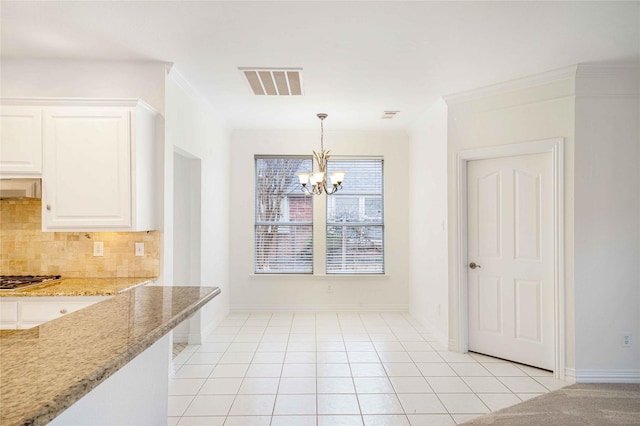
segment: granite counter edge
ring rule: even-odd
[[[212,287],[213,291],[185,309],[181,313],[152,331],[142,339],[130,345],[127,351],[116,355],[107,362],[96,374],[82,379],[69,388],[61,395],[31,415],[23,419],[20,424],[38,426],[47,424],[83,397],[156,342],[162,337],[192,315],[222,292],[218,287]]]
[[[129,284],[125,287],[116,289],[94,289],[90,290],[84,289],[71,289],[63,287],[60,289],[59,285],[66,279],[72,279],[77,280],[81,278],[67,278],[51,283],[44,283],[39,286],[23,290],[5,290],[0,293],[0,298],[5,297],[9,298],[26,297],[32,298],[41,297],[81,296],[114,296],[130,290],[140,286],[149,284],[154,282],[158,278],[152,277],[140,277],[138,282],[133,284]],[[96,278],[86,278],[86,280],[93,280]],[[98,278],[106,280],[110,278]]]

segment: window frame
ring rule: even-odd
[[[386,240],[385,236],[386,232],[385,219],[385,178],[384,157],[350,157],[342,156],[330,159],[329,164],[333,161],[380,161],[381,183],[380,193],[363,192],[361,193],[350,193],[344,194],[339,191],[332,195],[327,195],[327,199],[324,218],[325,226],[325,245],[324,256],[325,274],[329,276],[359,276],[366,275],[377,276],[386,275]],[[358,209],[363,218],[367,218],[366,214],[366,201],[368,197],[379,197],[381,201],[381,214],[379,222],[367,220],[359,222],[349,222],[348,226],[361,228],[372,227],[379,227],[381,231],[381,242],[382,252],[381,269],[379,272],[361,271],[329,271],[329,227],[334,226],[341,226],[341,222],[329,222],[329,197],[358,198]]]
[[[268,222],[257,222],[258,213],[257,208],[258,173],[257,163],[258,159],[296,159],[311,160],[311,170],[316,169],[312,156],[306,155],[284,155],[272,154],[266,155],[254,154],[253,168],[254,178],[253,209],[254,209],[253,270],[250,276],[267,279],[279,276],[285,279],[293,279],[297,276],[317,279],[326,278],[355,279],[367,277],[371,279],[379,279],[388,277],[386,258],[386,236],[385,213],[386,209],[385,190],[385,156],[334,156],[328,161],[341,160],[378,160],[381,164],[381,193],[344,194],[344,196],[359,197],[359,208],[364,219],[366,215],[366,199],[370,196],[380,197],[382,207],[380,222],[371,221],[349,222],[358,226],[375,226],[381,229],[382,267],[379,272],[364,271],[342,272],[329,272],[327,267],[328,259],[328,227],[332,225],[328,220],[328,200],[342,192],[340,191],[333,195],[309,196],[312,200],[311,205],[311,222],[277,222],[278,225],[287,226],[310,226],[311,232],[311,270],[307,272],[291,271],[257,271],[257,226],[270,224]],[[300,197],[305,197],[301,190]],[[348,186],[348,175],[346,181]]]
[[[253,197],[254,219],[253,260],[253,273],[260,276],[279,275],[300,275],[305,276],[314,275],[314,234],[314,204],[312,200],[311,204],[311,221],[291,221],[289,210],[283,217],[284,220],[276,222],[272,221],[258,221],[258,160],[273,159],[296,159],[307,160],[311,162],[311,168],[313,168],[313,161],[312,156],[288,155],[254,155],[253,169],[254,173],[254,192]],[[309,272],[275,270],[271,271],[258,270],[258,227],[263,226],[273,226],[273,225],[286,227],[290,228],[284,233],[289,234],[292,227],[309,227],[311,236],[311,247],[310,268]],[[290,207],[289,196],[286,196],[282,201],[288,208]],[[302,192],[295,197],[306,197]]]

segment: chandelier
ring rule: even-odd
[[[302,191],[307,195],[320,195],[324,193],[330,195],[342,188],[342,183],[346,172],[339,171],[333,172],[330,176],[331,187],[327,188],[327,177],[326,173],[327,163],[330,157],[330,151],[325,151],[323,143],[323,132],[324,134],[323,123],[324,119],[326,119],[328,115],[324,113],[320,113],[316,115],[321,121],[321,148],[320,152],[313,151],[313,156],[317,164],[317,170],[310,174],[302,173],[297,175],[300,181]]]

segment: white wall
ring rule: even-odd
[[[640,244],[640,69],[599,66],[579,66],[577,75],[576,88],[575,206],[575,288],[576,310],[576,376],[579,381],[599,381],[604,377],[640,381]],[[622,348],[622,336],[625,331],[633,334],[633,347]]]
[[[330,150],[336,159],[339,155],[352,156],[384,156],[385,226],[385,254],[386,276],[362,276],[358,277],[289,275],[254,275],[254,256],[253,252],[254,232],[254,155],[310,155],[311,151],[319,149],[319,129],[311,131],[234,131],[231,140],[231,176],[230,231],[231,235],[230,258],[231,305],[232,309],[407,309],[409,293],[408,286],[409,235],[408,150],[408,137],[405,132],[325,131],[325,147]],[[314,217],[324,218],[324,199],[314,197]],[[330,128],[330,117],[325,124],[325,128]],[[314,246],[316,250],[323,251],[324,247]],[[330,284],[333,292],[327,291]],[[348,175],[344,183],[348,186]]]
[[[410,220],[410,312],[418,320],[435,331],[440,338],[446,341],[448,334],[448,267],[447,250],[448,246],[447,233],[447,105],[442,99],[430,107],[420,118],[410,133],[410,202],[409,206]]]
[[[456,169],[455,156],[458,151],[469,149],[562,137],[565,143],[565,185],[564,189],[565,227],[565,258],[566,316],[565,320],[566,348],[566,366],[571,369],[575,366],[574,336],[575,330],[573,255],[573,203],[574,149],[575,67],[529,78],[446,98],[449,107],[448,128],[448,194],[449,250],[450,346],[455,347],[459,344],[457,290],[458,274],[454,264],[455,254],[457,201],[456,194]]]
[[[229,138],[225,129],[216,119],[217,115],[210,105],[198,96],[174,68],[168,75],[166,81],[166,133],[165,160],[165,214],[166,232],[164,236],[164,245],[166,249],[165,263],[172,274],[165,274],[165,283],[170,285],[169,278],[173,276],[172,253],[167,252],[173,248],[173,225],[173,209],[174,201],[173,186],[174,172],[173,167],[175,148],[200,159],[201,173],[200,215],[201,219],[201,259],[200,282],[189,283],[193,285],[212,286],[220,287],[222,293],[201,309],[190,323],[190,343],[198,343],[199,338],[213,328],[228,314],[230,297],[229,284],[229,208]]]

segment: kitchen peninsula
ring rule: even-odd
[[[218,287],[187,287],[139,286],[106,300],[27,330],[22,330],[0,339],[0,425],[89,424],[156,424],[166,422],[169,350],[170,344],[167,333],[196,312],[221,292]]]

